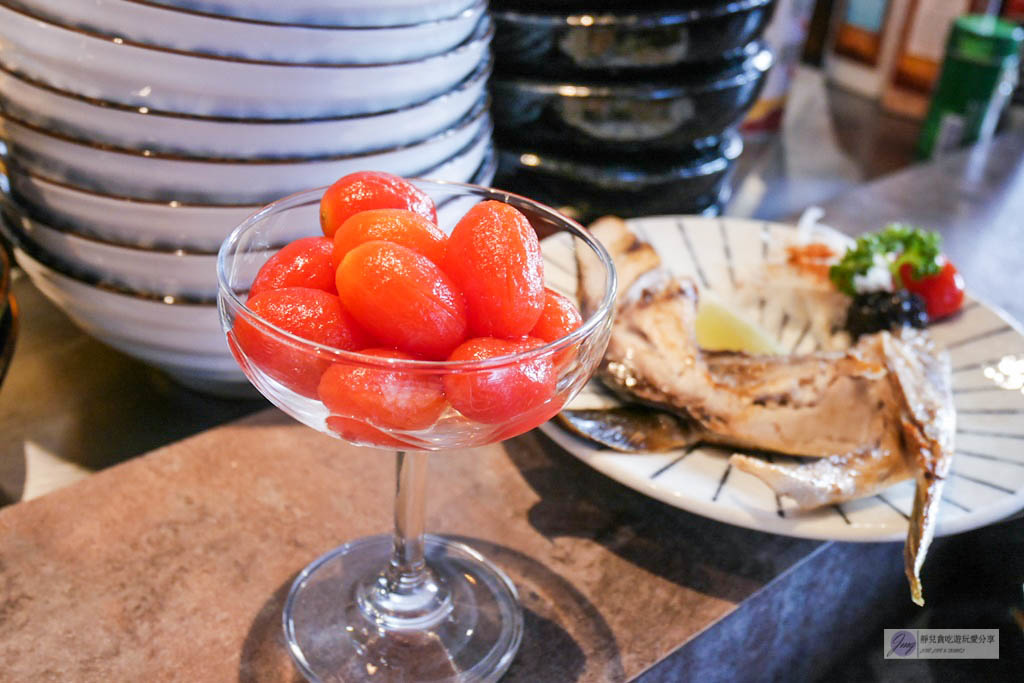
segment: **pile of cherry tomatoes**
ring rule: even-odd
[[[429,196],[400,177],[368,170],[340,178],[324,193],[319,210],[323,236],[300,238],[281,249],[264,264],[251,285],[246,307],[261,319],[304,340],[377,358],[465,361],[488,359],[536,348],[567,335],[582,324],[574,302],[544,286],[544,266],[538,239],[527,218],[513,206],[486,200],[472,207],[447,235],[438,227],[436,208]],[[253,365],[296,393],[322,401],[330,413],[327,426],[344,438],[386,446],[404,446],[392,433],[429,429],[450,406],[467,419],[489,424],[508,425],[507,436],[520,433],[551,417],[560,407],[553,401],[559,369],[569,360],[566,351],[476,372],[395,370],[384,364],[332,361],[277,336],[243,313],[234,322],[231,341]]]

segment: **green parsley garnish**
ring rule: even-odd
[[[926,231],[899,223],[891,224],[879,232],[866,234],[858,238],[855,247],[847,251],[839,263],[830,267],[829,277],[839,290],[851,296],[856,294],[853,282],[854,276],[865,274],[873,265],[877,254],[885,258],[896,282],[899,282],[899,269],[905,263],[911,264],[914,279],[936,274],[942,269],[938,261],[940,253],[941,237],[938,233]]]

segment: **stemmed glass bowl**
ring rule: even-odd
[[[394,359],[331,348],[290,334],[246,308],[246,295],[255,272],[277,249],[298,238],[319,235],[319,202],[326,188],[304,191],[270,204],[241,223],[224,242],[218,256],[219,312],[230,348],[250,381],[273,403],[305,425],[358,445],[397,452],[394,533],[349,541],[312,562],[294,580],[283,614],[286,643],[297,666],[309,680],[492,681],[506,672],[521,642],[523,621],[514,583],[498,568],[467,545],[424,533],[426,478],[429,452],[491,444],[527,431],[556,414],[590,378],[604,352],[611,327],[616,278],[611,259],[603,246],[578,224],[550,208],[517,195],[478,186],[413,179],[436,203],[440,228],[448,233],[467,210],[483,200],[497,200],[512,205],[526,216],[544,245],[562,240],[562,254],[582,251],[602,276],[590,281],[600,300],[593,311],[584,311],[583,325],[560,340],[511,355],[467,362]],[[399,393],[410,386],[479,387],[492,394],[514,386],[518,378],[544,376],[548,390],[511,396],[500,418],[468,418],[448,403],[433,424],[405,430],[365,412],[331,413],[310,388],[333,365],[385,379],[379,401],[389,402],[389,386]],[[576,264],[544,264],[548,286],[557,271],[564,277]]]

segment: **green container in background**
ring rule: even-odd
[[[949,34],[944,61],[918,143],[918,153],[921,158],[929,158],[941,153],[991,136],[1004,106],[1016,86],[1021,47],[1024,42],[1024,28],[993,16],[981,15],[964,15],[955,21]]]

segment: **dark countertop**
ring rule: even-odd
[[[266,402],[211,399],[178,388],[160,374],[85,337],[22,277],[14,285],[23,313],[22,336],[0,400],[0,490],[12,502],[85,477],[85,481],[34,501],[0,510],[0,582],[7,587],[0,620],[0,648],[27,678],[119,679],[172,677],[166,662],[189,656],[205,680],[283,680],[292,675],[281,659],[276,627],[282,587],[308,560],[345,537],[385,529],[389,510],[379,502],[390,487],[389,467],[353,456],[338,464],[310,452],[307,470],[366,478],[369,499],[341,505],[335,488],[271,457],[272,445],[299,440],[316,452],[321,437],[270,412],[239,425],[208,429],[266,406]],[[535,432],[488,451],[484,466],[471,455],[438,460],[446,482],[431,503],[430,529],[469,536],[521,583],[529,632],[509,680],[730,680],[753,677],[798,680],[820,677],[886,626],[906,626],[914,613],[908,611],[900,544],[843,544],[797,540],[729,527],[658,503],[611,482],[569,456]],[[1004,134],[992,144],[856,186],[824,204],[827,223],[852,234],[900,218],[942,231],[951,256],[976,294],[1022,319],[1024,212],[1024,132]],[[1024,554],[983,552],[1023,536],[1020,519],[937,542],[929,565],[947,568],[934,579],[952,587],[963,581],[959,567],[985,567],[992,589],[984,594],[1008,610],[1024,575]],[[231,475],[225,443],[243,449],[259,476]],[[270,487],[259,500],[216,486],[234,481]],[[256,524],[275,504],[295,514],[276,526]],[[227,585],[236,587],[213,623],[206,618]],[[352,515],[327,528],[311,528],[301,515],[318,519]],[[132,457],[199,432],[200,436],[139,459]],[[299,544],[289,554],[271,552],[290,538]],[[483,498],[504,501],[500,507],[466,504]],[[132,459],[93,477],[87,472]],[[245,533],[224,535],[233,522]],[[271,474],[285,478],[276,490]]]

